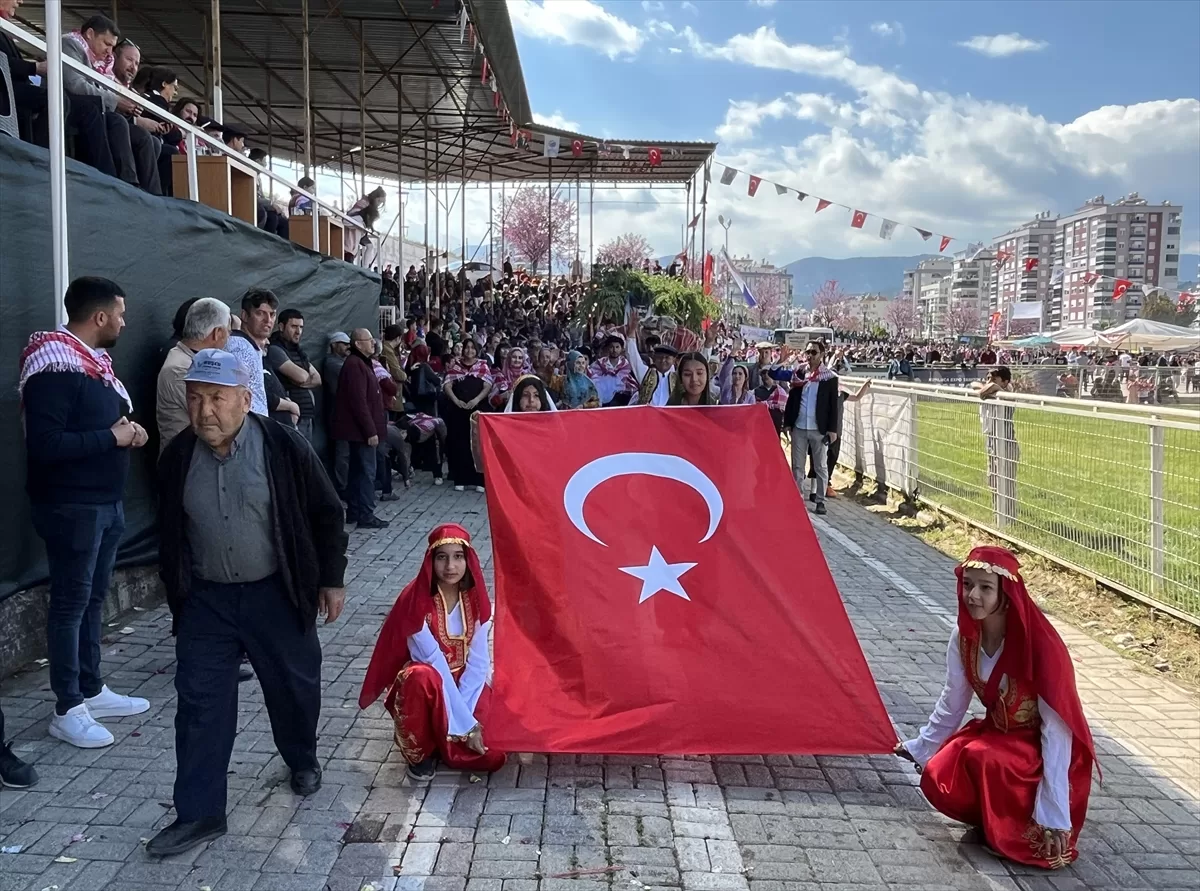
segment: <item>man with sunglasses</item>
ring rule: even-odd
[[[793,477],[802,493],[805,476],[805,457],[811,456],[815,477],[812,499],[815,503],[814,512],[820,516],[826,513],[825,499],[829,482],[828,447],[837,440],[840,407],[838,377],[824,365],[825,347],[821,341],[809,341],[804,350],[807,368],[797,372],[785,409],[784,420],[784,435],[790,439]]]

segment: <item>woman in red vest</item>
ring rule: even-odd
[[[931,717],[915,739],[898,744],[895,752],[922,767],[921,787],[929,802],[943,814],[979,829],[984,843],[998,855],[1024,864],[1057,870],[1077,859],[1076,842],[1086,816],[1095,752],[1091,734],[1077,693],[1071,659],[1063,641],[1027,592],[1016,556],[1002,547],[977,547],[957,569],[959,610],[957,629],[952,633],[947,654],[947,681]],[[959,727],[974,695],[986,706],[987,716]]]
[[[433,777],[439,761],[451,770],[494,772],[504,765],[506,754],[486,748],[482,729],[489,703],[491,606],[480,565],[467,530],[455,524],[444,524],[430,532],[427,550],[418,576],[403,589],[384,624],[370,662],[358,704],[365,709],[386,692],[385,707],[395,720],[395,739],[408,764],[409,777],[419,782]]]

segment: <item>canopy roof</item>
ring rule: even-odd
[[[466,0],[471,30],[486,52],[460,37],[459,5],[451,0],[309,0],[310,92],[316,164],[361,163],[360,94],[365,115],[367,172],[412,181],[463,175],[473,181],[561,178],[608,182],[682,184],[693,178],[716,144],[623,140],[617,145],[630,147],[629,161],[620,147],[604,156],[597,138],[534,126],[506,0]],[[221,0],[223,118],[250,132],[249,142],[302,162],[304,153],[303,0]],[[206,96],[210,0],[122,0],[115,4],[120,32],[140,46],[144,64],[166,65],[178,75],[187,94]],[[94,0],[63,0],[63,27],[75,27],[98,9]],[[30,1],[20,8],[18,20],[43,29],[44,10]],[[543,156],[544,134],[561,136],[562,154],[551,161]],[[483,81],[484,55],[502,101],[499,109],[491,86]],[[503,106],[514,124],[531,133],[515,144]],[[663,164],[651,168],[647,149],[659,147]],[[583,143],[579,158],[571,154],[575,138]]]
[[[1105,330],[1104,335],[1115,343],[1127,348],[1145,348],[1167,350],[1200,348],[1200,331],[1171,324],[1144,319],[1133,319],[1121,325]]]

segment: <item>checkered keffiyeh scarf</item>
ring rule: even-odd
[[[96,56],[80,31],[76,30],[68,33],[66,37],[82,49],[90,67],[97,73],[114,80],[114,71],[115,57],[111,52],[103,57]]]
[[[18,391],[22,394],[27,381],[36,374],[44,372],[56,372],[79,373],[103,382],[114,389],[122,398],[131,412],[133,407],[130,397],[125,387],[115,374],[110,356],[105,351],[93,351],[67,330],[36,332],[32,334],[20,360],[20,366]]]

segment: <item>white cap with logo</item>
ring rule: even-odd
[[[184,379],[187,382],[207,383],[221,386],[250,388],[250,375],[234,355],[224,350],[210,348],[196,352],[191,366]]]

